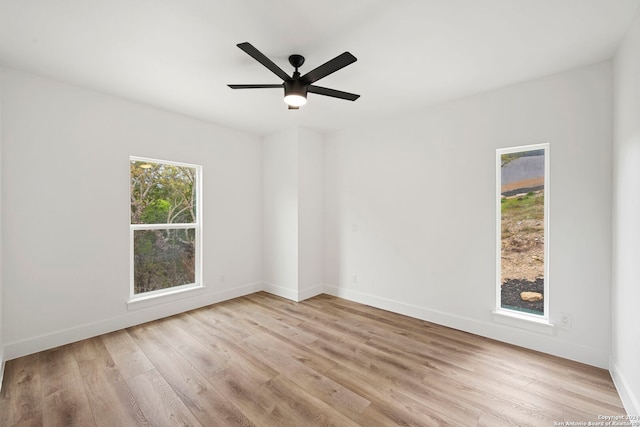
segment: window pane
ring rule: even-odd
[[[540,149],[502,154],[501,159],[501,307],[544,316],[544,297],[545,265],[544,228],[545,149]],[[528,291],[535,294],[521,294]],[[529,299],[538,301],[527,301]]]
[[[157,230],[134,230],[134,294],[153,291],[182,285],[195,283],[195,228],[187,229]]]
[[[196,223],[196,169],[192,167],[172,165],[152,162],[131,160],[130,165],[131,224]]]

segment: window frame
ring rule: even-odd
[[[550,143],[541,143],[496,149],[496,267],[496,300],[494,314],[502,315],[544,324],[549,324],[550,314],[549,310],[550,304],[549,248],[550,222],[550,182],[549,178],[550,162]],[[544,150],[544,219],[543,223],[544,229],[544,286],[543,311],[542,315],[514,310],[502,307],[501,288],[502,264],[502,208],[501,199],[502,155],[507,154],[534,150]],[[500,320],[494,316],[495,320]]]
[[[129,213],[129,238],[130,265],[129,272],[129,303],[133,303],[184,292],[190,290],[203,288],[202,273],[202,166],[189,163],[166,160],[136,156],[129,156],[129,171],[131,167],[131,162],[144,162],[191,168],[195,169],[195,192],[196,198],[195,215],[195,223],[138,224],[131,223],[131,213]],[[194,267],[194,283],[178,285],[162,289],[135,294],[135,276],[134,272],[135,268],[134,241],[135,231],[146,230],[173,230],[175,229],[194,229],[195,248],[194,251],[195,256]],[[131,174],[129,173],[129,199],[131,199]]]

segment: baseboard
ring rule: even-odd
[[[299,302],[317,295],[323,293],[323,285],[319,284],[309,288],[298,291],[293,289],[287,288],[267,282],[263,282],[263,290],[274,295],[278,296],[297,302]]]
[[[304,289],[298,292],[298,302],[301,301],[308,299],[321,294],[324,292],[324,288],[322,284],[318,284],[310,288]]]
[[[263,289],[263,282],[256,282],[214,293],[208,293],[178,300],[174,302],[162,304],[147,308],[129,312],[124,315],[83,325],[6,344],[4,350],[4,360],[9,360],[52,348],[122,329],[184,312],[256,292]]]
[[[615,362],[611,355],[609,362],[609,369],[612,379],[620,397],[627,414],[636,416],[640,415],[640,402],[629,386],[627,381],[624,379],[625,377]]]
[[[594,348],[563,342],[559,345],[558,341],[547,335],[511,327],[503,324],[479,320],[429,309],[395,300],[380,297],[331,285],[324,285],[324,292],[328,294],[375,307],[427,321],[477,335],[541,352],[576,361],[605,369],[608,368],[609,356],[607,352]]]
[[[262,290],[264,291],[283,298],[288,299],[292,301],[298,301],[298,292],[295,290],[277,285],[267,282],[263,282],[263,286]]]

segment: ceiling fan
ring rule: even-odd
[[[357,60],[351,53],[346,52],[323,64],[301,76],[298,70],[303,64],[305,59],[302,55],[296,54],[289,56],[289,62],[296,69],[291,77],[251,44],[246,42],[236,45],[283,80],[282,84],[229,84],[229,88],[236,89],[277,88],[284,88],[284,100],[288,105],[290,109],[297,109],[307,102],[307,92],[353,101],[357,100],[360,95],[313,85],[318,80],[343,68]]]

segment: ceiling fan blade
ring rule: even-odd
[[[283,88],[283,84],[228,84],[229,87],[233,89],[248,89],[269,88]]]
[[[236,45],[241,49],[275,74],[283,80],[286,80],[290,78],[290,76],[267,57],[252,45],[247,42],[245,42]]]
[[[344,53],[312,70],[301,77],[300,80],[307,84],[310,84],[349,65],[358,59],[349,52],[344,52]]]
[[[309,85],[308,88],[308,92],[338,98],[347,100],[354,101],[360,97],[360,95],[355,94],[327,88],[313,85]]]

